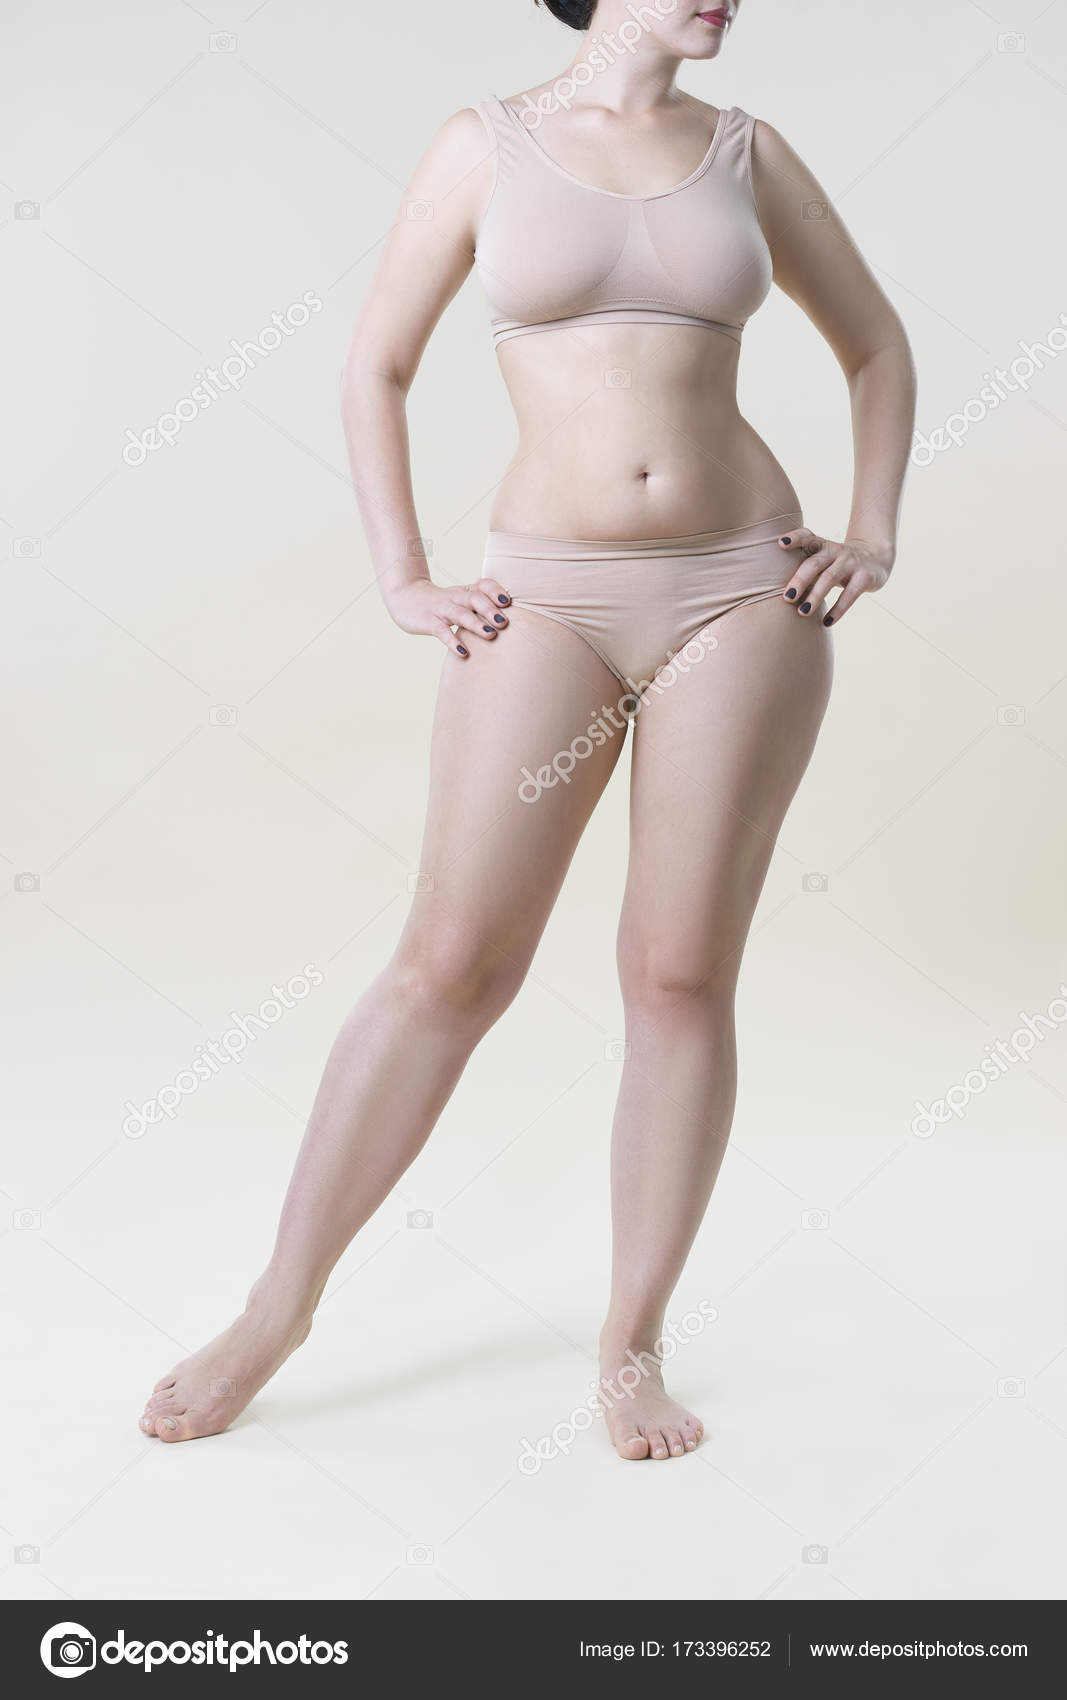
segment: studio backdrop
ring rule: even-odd
[[[710,1213],[674,1301],[677,1388],[706,1415],[708,1443],[676,1469],[625,1470],[586,1414],[608,1261],[607,1146],[623,1047],[613,939],[626,869],[628,762],[621,763],[587,832],[523,993],[477,1053],[429,1146],[335,1271],[310,1342],[224,1439],[169,1449],[135,1426],[154,1379],[237,1309],[270,1248],[274,1219],[329,1045],[347,1010],[388,958],[418,887],[429,728],[444,651],[396,630],[382,610],[352,500],[336,395],[348,334],[414,163],[447,115],[492,93],[508,96],[562,70],[576,39],[526,0],[376,6],[344,0],[7,1],[2,106],[5,429],[0,523],[5,769],[0,847],[5,1063],[0,1239],[7,1360],[0,1584],[11,1598],[828,1598],[1062,1596],[1067,1578],[1058,1514],[1067,1455],[1067,1332],[1062,1225],[1067,1048],[1064,930],[1067,311],[1059,171],[1067,130],[1067,5],[1039,0],[747,1],[725,59],[683,67],[683,88],[769,119],[823,181],[905,323],[920,372],[920,403],[898,562],[886,591],[863,599],[837,637],[835,697],[775,856],[741,976],[742,1087],[734,1135]],[[435,334],[409,401],[416,496],[435,578],[477,577],[491,501],[514,437],[481,296],[470,282]],[[846,385],[827,347],[779,292],[745,335],[740,404],[789,472],[813,528],[843,536],[852,466]],[[194,1061],[215,1043],[227,1060],[201,1078]],[[230,380],[202,402],[209,367]]]

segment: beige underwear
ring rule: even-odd
[[[743,528],[684,537],[623,542],[558,539],[489,532],[483,574],[498,580],[516,604],[570,628],[586,641],[628,690],[639,697],[663,666],[715,622],[747,604],[780,595],[795,571],[801,550],[782,548],[778,541],[803,525],[800,513],[788,513]]]

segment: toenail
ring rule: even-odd
[[[172,1430],[176,1430],[178,1426],[176,1419],[168,1418],[163,1418],[164,1426]]]

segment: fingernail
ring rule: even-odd
[[[795,598],[797,594],[797,590],[791,588],[786,591],[786,598],[791,600]]]
[[[491,635],[495,635],[494,631],[494,627],[488,624],[483,625],[483,630],[487,633]]]
[[[789,546],[791,543],[791,536],[785,536],[780,539],[781,543],[786,546]]]
[[[465,647],[461,645],[457,645],[457,652],[463,656],[467,656],[469,652]]]
[[[823,622],[824,626],[831,626],[834,622],[834,617],[829,614],[823,618]]]
[[[810,602],[806,602],[801,605],[799,612],[802,614],[806,614],[810,612],[811,608]]]
[[[493,618],[498,625],[505,625],[506,621],[503,615],[498,614]]]
[[[511,599],[507,593],[503,593],[498,596],[498,602],[503,605],[509,602]]]

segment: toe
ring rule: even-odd
[[[171,1372],[164,1376],[154,1385],[153,1392],[156,1393],[172,1388],[175,1384],[176,1380],[176,1372]]]
[[[684,1447],[681,1435],[678,1429],[671,1427],[665,1427],[662,1431],[671,1456],[679,1456],[684,1455]]]
[[[651,1457],[656,1460],[669,1458],[668,1446],[663,1434],[658,1428],[650,1427],[645,1431]]]
[[[154,1420],[155,1434],[167,1444],[194,1438],[193,1429],[188,1414],[157,1416]]]
[[[682,1434],[684,1445],[687,1451],[695,1450],[698,1445],[703,1434],[703,1427],[696,1418],[688,1418],[682,1426]]]
[[[636,1461],[647,1457],[649,1449],[647,1441],[633,1423],[620,1427],[614,1438],[615,1448],[621,1458]]]

